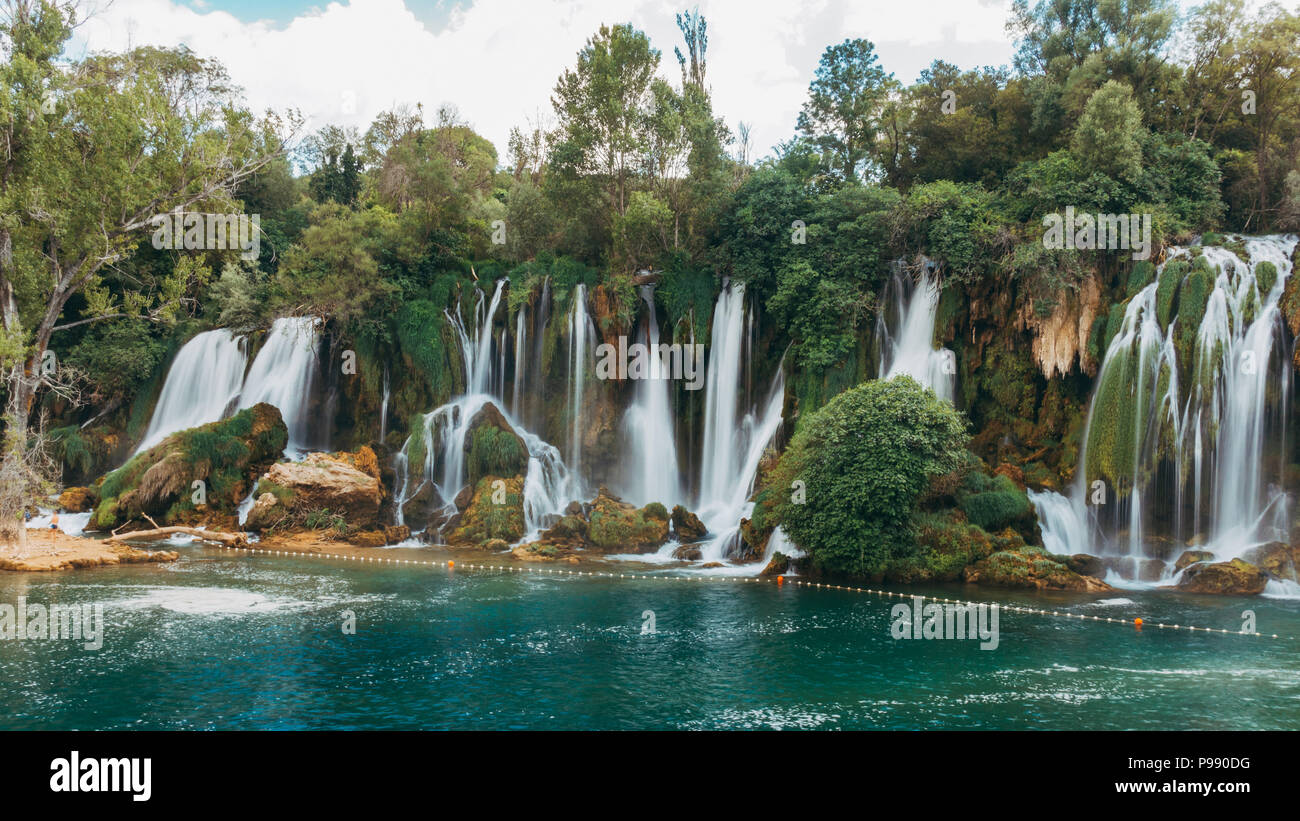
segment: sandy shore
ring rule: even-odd
[[[45,530],[30,529],[27,534],[27,544],[25,554],[17,555],[17,545],[7,545],[0,549],[0,570],[20,572],[38,572],[145,562],[164,562],[178,560],[179,552],[163,550],[143,550],[129,545],[109,544],[94,539],[68,535],[60,531]]]

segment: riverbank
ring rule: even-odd
[[[100,540],[70,535],[59,530],[43,530],[29,529],[25,552],[18,554],[16,545],[6,545],[0,556],[0,570],[16,572],[43,572],[150,562],[171,562],[179,559],[179,552],[164,550],[146,550],[123,544],[108,544]]]

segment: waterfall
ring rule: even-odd
[[[752,513],[750,498],[763,454],[781,426],[784,401],[784,362],[780,362],[762,405],[749,409],[748,391],[753,353],[753,314],[746,308],[744,283],[725,282],[715,306],[711,336],[712,343],[705,380],[705,417],[696,512],[714,538],[700,550],[704,561],[719,561],[730,557],[739,537],[739,521]]]
[[[133,453],[140,453],[157,444],[173,433],[219,420],[226,416],[241,389],[247,360],[245,351],[246,339],[235,337],[227,328],[202,332],[189,340],[179,351],[168,372],[155,409],[143,438]]]
[[[387,429],[388,411],[390,400],[390,372],[388,364],[385,363],[384,368],[381,409],[380,442],[382,443],[386,437]]]
[[[1170,538],[1177,545],[1197,544],[1223,561],[1265,541],[1287,538],[1289,500],[1279,488],[1284,459],[1281,443],[1290,390],[1290,366],[1279,302],[1291,270],[1290,255],[1297,237],[1269,236],[1242,240],[1249,262],[1227,248],[1205,247],[1201,252],[1210,272],[1196,275],[1212,283],[1196,328],[1182,325],[1200,309],[1179,304],[1179,313],[1161,321],[1159,282],[1172,262],[1194,260],[1188,248],[1173,248],[1155,278],[1128,301],[1121,325],[1108,346],[1091,397],[1074,483],[1066,497],[1053,492],[1031,493],[1047,548],[1053,552],[1148,557],[1151,537]],[[1276,278],[1260,283],[1256,274],[1262,261],[1275,265]],[[1196,268],[1191,268],[1178,285],[1183,295]]]
[[[270,403],[280,410],[289,434],[286,452],[302,454],[311,447],[310,430],[311,424],[310,401],[315,372],[320,323],[315,317],[286,317],[275,320],[265,342],[253,362],[244,383],[239,402],[239,409],[249,408],[260,402]]]
[[[455,315],[444,309],[444,314],[457,333],[465,366],[466,395],[489,393],[494,387],[492,350],[492,326],[495,314],[500,304],[503,288],[507,280],[504,278],[497,280],[489,305],[485,309],[483,292],[477,289],[475,312],[476,323],[475,338],[471,344],[458,303]]]
[[[671,373],[664,368],[657,353],[660,338],[652,284],[639,287],[640,298],[645,307],[643,330],[635,341],[650,346],[651,373],[646,378],[635,380],[632,402],[624,414],[622,425],[626,471],[621,486],[624,495],[637,506],[657,501],[669,508],[682,502],[677,457],[673,415],[670,401]]]
[[[569,414],[571,419],[570,442],[568,465],[573,482],[569,495],[573,498],[582,498],[586,495],[582,477],[582,465],[583,399],[586,365],[592,354],[592,341],[596,337],[595,327],[587,311],[585,284],[577,284],[568,323],[570,378]]]
[[[703,562],[720,561],[731,556],[738,540],[740,519],[751,517],[753,505],[749,498],[753,492],[760,462],[767,447],[777,435],[783,420],[782,412],[784,403],[784,356],[780,362],[764,405],[745,415],[734,436],[735,448],[732,454],[736,459],[730,485],[717,496],[700,498],[697,514],[711,534],[718,534],[700,551]]]
[[[879,373],[882,379],[889,379],[901,374],[907,374],[923,385],[932,388],[938,396],[951,402],[955,394],[955,359],[951,350],[934,348],[933,340],[940,290],[927,263],[922,265],[920,277],[914,282],[901,265],[897,265],[883,296],[877,324],[880,347]]]
[[[200,333],[182,347],[168,372],[159,401],[137,453],[160,442],[172,433],[222,419],[232,413],[264,401],[275,406],[281,413],[289,433],[288,453],[301,454],[310,446],[310,406],[319,340],[319,321],[310,317],[276,318],[260,351],[245,376],[247,339],[234,337],[227,328]]]
[[[455,313],[443,312],[459,337],[468,392],[424,415],[418,431],[413,431],[393,460],[398,482],[394,494],[396,523],[404,524],[403,505],[427,484],[431,484],[445,514],[455,513],[454,499],[468,483],[465,461],[466,440],[473,417],[491,401],[525,443],[529,456],[523,491],[525,541],[536,539],[539,532],[564,510],[573,481],[559,450],[525,428],[514,411],[522,406],[518,396],[523,383],[521,354],[525,349],[521,320],[516,341],[515,403],[510,413],[500,407],[504,384],[504,334],[496,341],[499,348],[498,374],[493,374],[493,322],[506,280],[497,280],[491,299],[486,304],[481,290],[477,296],[475,310],[477,325],[474,338],[470,339],[458,305]],[[422,461],[412,464],[411,454],[420,452]]]
[[[511,404],[511,413],[519,419],[523,411],[522,394],[524,386],[526,338],[527,330],[526,315],[528,306],[524,305],[519,308],[516,318],[516,324],[514,358],[514,371],[513,388]]]
[[[723,504],[732,494],[736,482],[740,445],[737,418],[743,364],[746,357],[744,348],[745,284],[725,282],[715,307],[711,334],[712,346],[708,359],[705,388],[705,411],[698,507],[700,514],[708,507]]]
[[[455,513],[454,498],[468,483],[465,461],[466,440],[474,416],[495,397],[481,393],[458,397],[423,416],[419,431],[408,437],[394,463],[399,481],[395,495],[398,524],[403,524],[402,507],[426,481],[432,484],[445,513]],[[518,420],[503,410],[502,415],[525,443],[529,456],[524,485],[525,542],[535,538],[553,517],[560,515],[568,501],[566,492],[570,486],[570,476],[558,449],[524,428]],[[410,453],[422,449],[424,459],[418,466],[410,463]],[[411,477],[419,478],[419,482],[412,487]]]

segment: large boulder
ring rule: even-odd
[[[147,514],[163,525],[208,514],[233,514],[247,493],[253,479],[282,453],[289,435],[277,407],[262,402],[227,419],[175,433],[146,451],[131,458],[124,466],[106,475],[99,489],[100,500],[91,524],[101,529],[111,529],[124,522]]]
[[[445,520],[447,515],[434,483],[422,479],[419,484],[401,505],[403,520],[413,530],[417,532],[439,527]]]
[[[257,499],[246,523],[249,529],[265,529],[271,520],[289,517],[298,525],[314,514],[318,518],[328,510],[330,517],[342,517],[348,532],[373,530],[377,523],[382,494],[382,489],[378,479],[356,467],[351,461],[324,453],[312,453],[300,462],[284,462],[275,464],[262,476],[257,488]]]
[[[703,539],[708,533],[707,529],[696,515],[680,505],[675,505],[671,513],[671,519],[673,532],[677,540],[682,543],[697,542]]]
[[[1075,572],[1081,575],[1102,578],[1106,572],[1106,566],[1101,558],[1083,553],[1069,555],[1066,565]]]
[[[1256,595],[1264,591],[1268,581],[1268,576],[1263,570],[1241,559],[1234,559],[1228,562],[1193,564],[1187,567],[1176,586],[1179,591],[1227,595]]]
[[[541,534],[539,541],[546,544],[573,549],[585,549],[589,522],[577,515],[566,515]]]
[[[65,489],[58,498],[58,507],[68,513],[79,513],[88,511],[94,508],[96,497],[95,491],[91,488],[79,487],[71,487]]]
[[[593,502],[589,517],[587,538],[590,545],[603,551],[615,553],[646,553],[654,551],[668,540],[670,515],[661,503],[653,502],[639,509],[615,496],[602,486]]]

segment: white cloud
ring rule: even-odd
[[[471,6],[453,10],[446,28],[432,33],[398,0],[355,0],[329,3],[278,27],[266,22],[244,22],[223,11],[197,9],[168,0],[118,0],[78,28],[79,50],[120,50],[131,45],[187,46],[224,63],[254,109],[297,107],[311,116],[313,126],[329,122],[365,128],[375,114],[398,103],[423,102],[429,113],[448,101],[503,153],[508,130],[540,112],[550,114],[550,95],[557,78],[600,23],[633,22],[662,51],[661,73],[675,81],[679,75],[672,47],[682,42],[673,15],[691,2],[666,0],[477,0]],[[865,37],[876,43],[884,66],[904,82],[912,82],[920,69],[939,57],[966,67],[1009,62],[1013,47],[1004,29],[1010,0],[874,0],[812,0],[804,2],[705,1],[698,4],[709,25],[708,72],[717,111],[732,126],[742,120],[751,123],[759,154],[790,135],[818,59],[825,46],[849,37]]]

